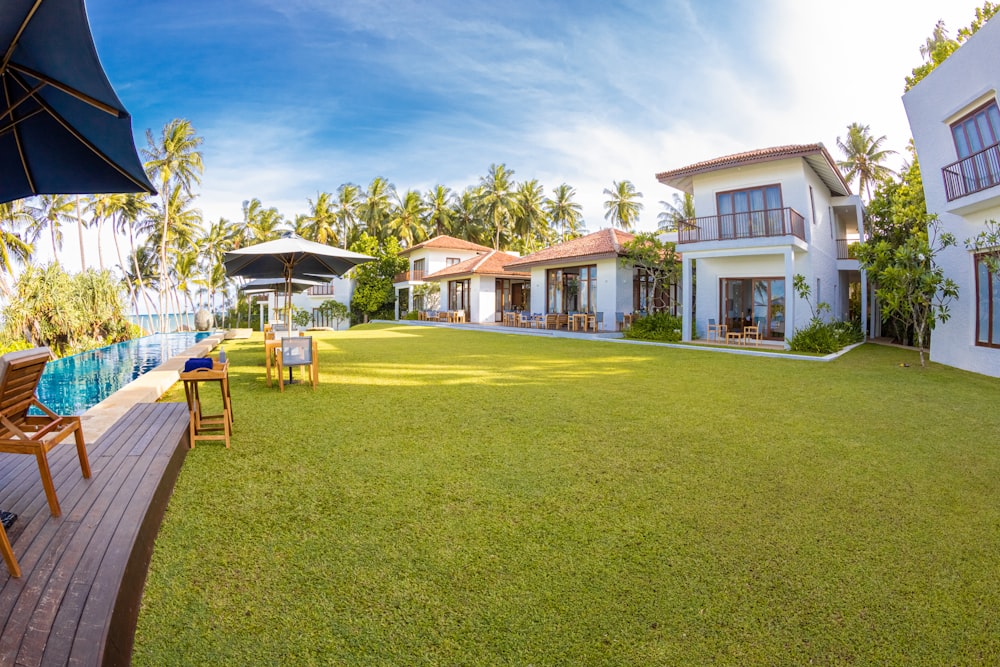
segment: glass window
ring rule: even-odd
[[[729,239],[762,236],[778,235],[783,234],[781,189],[779,185],[770,185],[738,191],[717,193],[717,209],[719,217],[719,239]]]
[[[976,288],[977,294],[976,305],[977,309],[976,320],[977,327],[976,336],[976,344],[991,347],[1000,347],[1000,277],[990,272],[989,267],[983,260],[983,255],[976,256]]]
[[[452,266],[456,264],[460,263],[461,260],[458,258],[446,258],[446,266]]]
[[[1000,142],[1000,113],[994,100],[986,105],[981,107],[952,125],[952,131],[958,157],[962,159]]]

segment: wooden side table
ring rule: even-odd
[[[230,448],[230,440],[233,418],[232,414],[231,397],[228,379],[228,361],[220,364],[216,361],[211,369],[205,368],[181,372],[180,377],[184,384],[185,394],[190,415],[189,433],[190,437],[190,447],[194,449],[196,439],[224,441],[226,448]],[[222,407],[222,413],[207,416],[202,410],[199,385],[208,382],[217,382],[220,388]]]

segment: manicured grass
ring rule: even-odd
[[[831,363],[758,358],[673,349],[404,326],[370,326],[320,335],[321,385],[288,387],[283,395],[264,387],[262,340],[228,343],[236,421],[232,450],[206,443],[189,452],[157,542],[137,632],[135,664],[604,665],[997,664],[1000,660],[1000,453],[1000,381],[935,366],[921,370],[914,352],[866,345]]]

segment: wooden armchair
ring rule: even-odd
[[[707,328],[707,340],[712,340],[714,335],[715,340],[720,342],[725,339],[727,332],[727,325],[722,323],[717,323],[714,318],[709,318]]]
[[[318,342],[311,337],[298,337],[296,338],[283,338],[281,347],[277,349],[277,379],[279,387],[282,393],[284,389],[283,369],[298,366],[305,368],[314,391],[318,384]]]
[[[759,346],[761,341],[760,334],[760,330],[758,326],[755,325],[751,326],[745,326],[743,329],[742,338],[744,345],[750,345],[752,340],[755,346]]]
[[[0,357],[0,452],[30,454],[36,457],[41,478],[52,516],[61,516],[61,510],[56,494],[47,456],[48,451],[71,435],[75,437],[77,453],[84,478],[90,478],[91,472],[80,420],[77,416],[59,416],[39,401],[35,395],[36,389],[46,364],[52,356],[49,348],[42,347],[8,353]],[[43,415],[28,415],[32,406],[41,411]]]

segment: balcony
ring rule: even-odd
[[[849,239],[844,238],[840,239],[836,239],[837,251],[837,260],[857,259],[856,248],[860,244],[860,239]]]
[[[804,241],[804,218],[792,208],[787,208],[700,217],[681,222],[678,226],[678,244],[785,236],[792,235]]]
[[[328,285],[315,286],[308,288],[308,295],[313,296],[334,296],[334,286],[331,284],[326,284]]]
[[[947,202],[978,192],[985,190],[1000,184],[1000,144],[996,144],[947,166],[942,169]]]
[[[423,280],[426,273],[426,270],[412,270],[404,272],[395,275],[393,281],[395,283],[415,281],[419,281]]]

